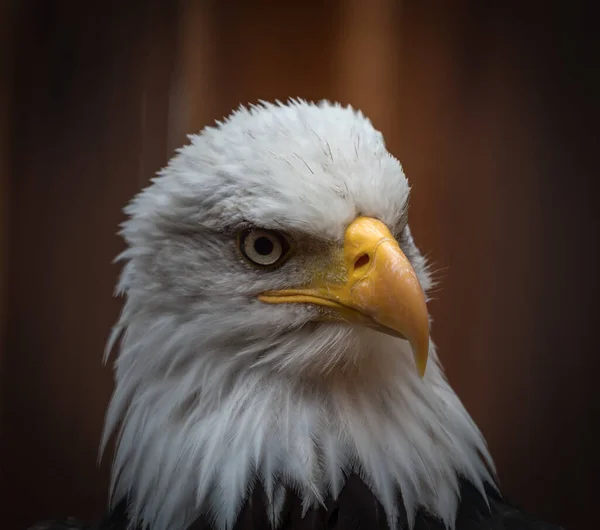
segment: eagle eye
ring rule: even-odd
[[[269,230],[257,229],[251,229],[243,232],[238,239],[238,247],[244,258],[252,264],[262,268],[269,268],[277,266],[281,264],[287,256],[290,246],[285,236],[278,232]]]

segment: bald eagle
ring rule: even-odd
[[[90,528],[74,520],[45,524],[41,528],[147,529],[151,530],[440,529],[557,529],[517,509],[499,494],[493,463],[483,437],[445,377],[430,335],[427,295],[433,285],[429,269],[411,234],[408,223],[409,185],[399,161],[387,151],[382,135],[361,112],[336,104],[295,101],[238,108],[230,117],[195,136],[127,207],[121,233],[127,245],[119,259],[125,263],[117,291],[127,299],[108,343],[107,354],[119,343],[115,367],[115,389],[107,412],[102,450],[113,433],[117,435],[111,487],[111,509],[106,519]]]

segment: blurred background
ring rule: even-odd
[[[21,529],[37,520],[72,515],[93,521],[106,507],[109,458],[97,468],[97,452],[104,412],[112,389],[112,371],[101,364],[104,343],[122,302],[111,295],[120,268],[110,263],[123,244],[115,234],[125,204],[193,133],[230,112],[237,104],[292,96],[334,99],[361,108],[382,132],[412,181],[411,224],[417,242],[436,264],[442,283],[430,307],[435,319],[433,333],[450,380],[488,439],[505,493],[539,516],[576,529],[597,526],[600,428],[598,298],[597,223],[599,49],[595,16],[583,3],[502,2],[405,0],[269,1],[152,0],[95,2],[3,0],[0,9],[0,490],[0,526]]]

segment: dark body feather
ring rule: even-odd
[[[285,503],[279,528],[283,530],[389,530],[382,506],[358,476],[351,476],[336,501],[330,500],[325,507],[310,511],[303,519],[300,499],[295,494],[290,493]],[[490,487],[489,496],[489,506],[475,488],[464,480],[461,486],[461,501],[455,526],[456,530],[565,530],[558,526],[539,521],[534,517],[522,511],[498,495]],[[91,525],[85,525],[73,520],[40,523],[29,530],[128,530],[128,523],[126,502],[122,502],[105,520]],[[261,488],[256,488],[252,496],[243,507],[233,530],[270,530],[270,526],[265,508],[265,498]],[[443,523],[437,519],[423,512],[418,513],[413,530],[445,530]],[[201,518],[190,526],[189,530],[212,530],[213,526],[205,518]],[[396,530],[408,528],[405,513]]]

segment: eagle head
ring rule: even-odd
[[[217,528],[231,528],[245,499],[255,487],[263,487],[271,525],[276,529],[285,496],[293,488],[307,510],[339,495],[350,472],[359,474],[382,505],[391,525],[402,508],[410,521],[421,507],[451,525],[457,510],[459,477],[466,477],[483,491],[491,461],[481,435],[445,379],[429,335],[430,325],[426,302],[432,283],[425,260],[415,245],[408,224],[409,185],[400,163],[386,148],[382,135],[359,111],[325,102],[316,105],[295,99],[287,104],[265,104],[237,110],[226,120],[197,134],[126,208],[128,217],[121,230],[128,248],[119,257],[125,263],[118,289],[127,299],[106,351],[120,341],[115,367],[116,386],[107,415],[104,442],[116,429],[119,433],[112,475],[114,501],[128,497],[134,522],[157,529],[182,530],[201,514],[209,514]]]

